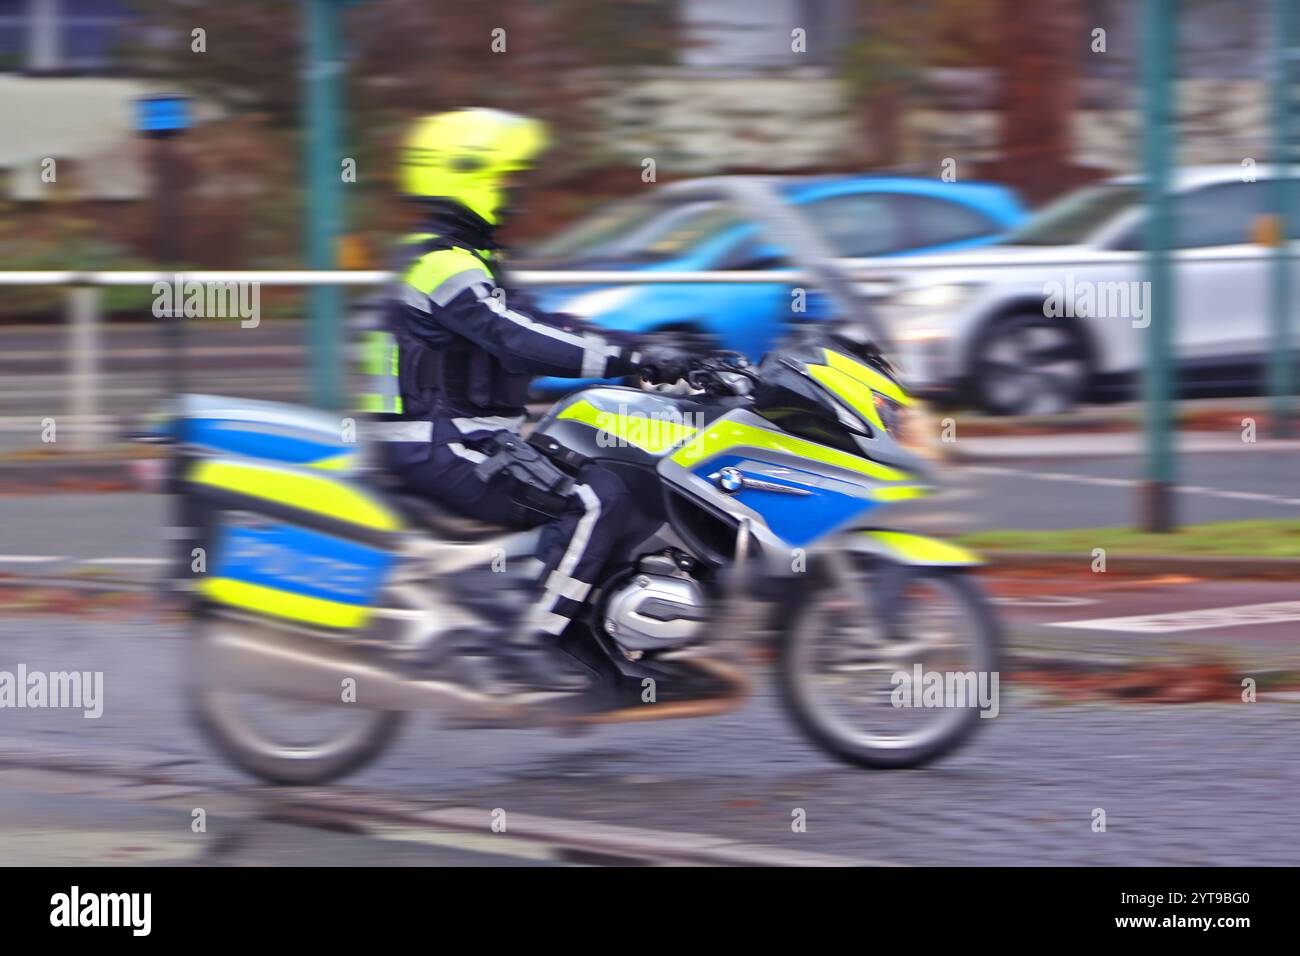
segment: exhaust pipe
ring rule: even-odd
[[[715,697],[595,713],[552,712],[546,705],[554,702],[554,694],[524,694],[508,697],[485,695],[450,682],[417,679],[377,661],[359,649],[294,632],[219,618],[206,620],[195,652],[197,677],[204,690],[257,693],[336,706],[353,706],[382,711],[441,711],[483,726],[515,726],[521,717],[529,716],[528,726],[537,726],[539,721],[596,724],[706,716],[728,712],[746,699],[749,683],[744,673],[714,660],[700,659],[696,664],[723,682],[725,690]]]
[[[714,716],[730,712],[744,703],[750,693],[751,681],[745,672],[713,658],[698,657],[693,660],[694,665],[722,682],[727,689],[714,697],[668,702],[649,707],[644,705],[577,716],[574,722],[586,724],[598,724],[640,722],[658,720]]]
[[[360,706],[367,709],[403,711],[452,710],[462,714],[499,718],[518,710],[507,701],[474,692],[444,681],[414,679],[369,657],[357,649],[300,634],[223,619],[210,619],[203,623],[196,674],[206,689],[263,693],[275,696],[341,706]]]

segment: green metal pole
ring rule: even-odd
[[[336,248],[341,229],[341,193],[339,117],[342,78],[338,21],[340,5],[336,0],[303,0],[305,47],[303,75],[306,128],[304,139],[306,254],[308,269],[334,269]],[[337,409],[342,408],[342,290],[336,286],[310,286],[308,296],[308,330],[311,399],[320,408]]]
[[[1274,0],[1274,69],[1273,73],[1274,161],[1282,170],[1274,179],[1274,204],[1280,227],[1280,240],[1274,252],[1271,291],[1271,344],[1268,377],[1270,400],[1270,433],[1277,438],[1289,438],[1294,428],[1294,411],[1291,398],[1294,391],[1295,359],[1291,326],[1291,240],[1300,230],[1297,225],[1293,182],[1285,171],[1295,159],[1291,154],[1300,139],[1300,97],[1292,85],[1298,80],[1295,57],[1300,57],[1300,19],[1293,6],[1295,0]]]
[[[1172,497],[1175,468],[1174,454],[1173,383],[1171,355],[1172,327],[1175,312],[1169,250],[1172,244],[1172,204],[1168,189],[1172,154],[1171,143],[1170,94],[1177,0],[1142,0],[1141,76],[1143,91],[1143,160],[1148,217],[1146,241],[1146,277],[1149,284],[1150,321],[1146,330],[1146,361],[1143,385],[1145,404],[1146,458],[1141,517],[1143,531],[1170,532],[1175,526]]]

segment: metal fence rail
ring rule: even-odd
[[[375,287],[395,279],[394,272],[379,270],[82,271],[78,270],[22,271],[0,270],[0,286],[59,286],[68,288],[67,323],[68,348],[66,409],[78,421],[99,421],[101,372],[100,287],[152,287],[160,283],[243,283],[284,287],[340,286]],[[1011,261],[979,252],[907,257],[835,260],[841,273],[864,288],[868,295],[878,295],[906,282],[909,275],[939,271],[1000,270],[1031,268],[1091,269],[1101,265],[1129,265],[1140,270],[1145,259],[1140,251],[1097,251],[1085,258],[1045,255]],[[513,272],[511,277],[526,286],[596,286],[690,284],[816,284],[817,278],[805,269],[756,271],[635,271],[581,270],[557,271],[523,270]],[[1260,255],[1252,249],[1238,254],[1189,255],[1195,263],[1234,262]],[[91,451],[100,442],[97,428],[74,430],[74,448]],[[1300,244],[1278,254],[1293,260],[1300,259]],[[1184,257],[1176,252],[1172,257],[1175,264]]]
[[[394,272],[377,270],[77,271],[26,271],[0,270],[0,286],[151,286],[159,282],[189,281],[202,282],[254,282],[276,286],[373,286],[394,279]],[[1145,257],[1141,251],[1096,251],[1086,258],[1048,255],[1012,260],[980,253],[835,260],[842,273],[855,280],[900,279],[908,274],[976,269],[1005,270],[1025,268],[1091,268],[1100,265],[1142,265]],[[809,281],[816,278],[802,269],[753,271],[705,271],[515,270],[510,275],[522,284],[541,286],[593,285],[722,284],[755,284]],[[1184,258],[1197,263],[1231,263],[1260,256],[1253,250],[1234,254],[1172,254],[1175,263]],[[1285,257],[1300,260],[1300,243],[1293,243]]]
[[[109,287],[153,287],[160,283],[247,284],[288,287],[338,286],[373,287],[391,281],[395,275],[386,271],[339,270],[109,271],[79,271],[75,270],[19,271],[0,271],[0,286],[58,286],[67,288],[66,325],[65,411],[71,423],[69,447],[76,452],[93,452],[104,444],[104,431],[101,427],[102,339],[101,289]],[[620,272],[524,272],[515,277],[521,282],[532,285],[619,284],[644,281],[648,284],[677,283],[797,283],[806,279],[798,269],[767,272],[659,273],[651,275]]]

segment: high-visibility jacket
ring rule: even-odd
[[[381,316],[379,327],[362,334],[363,369],[369,384],[360,399],[360,409],[388,422],[426,423],[444,419],[455,421],[463,435],[498,430],[524,415],[529,381],[536,376],[608,377],[632,374],[639,366],[633,338],[622,333],[599,330],[573,317],[549,314],[535,307],[523,294],[498,284],[499,271],[491,255],[433,237],[422,244],[422,252],[407,265]],[[422,440],[428,429],[392,427],[387,428],[392,440]]]

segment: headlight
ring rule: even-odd
[[[923,342],[941,340],[949,336],[948,332],[927,322],[920,322],[904,325],[894,336],[898,342]]]
[[[933,285],[921,285],[899,291],[894,298],[894,303],[904,308],[911,309],[940,310],[954,309],[970,298],[979,287],[968,283],[952,283]]]
[[[906,407],[878,392],[873,392],[876,411],[886,431],[894,441],[904,445],[907,436],[907,425],[909,413]]]
[[[869,426],[857,415],[838,402],[832,402],[839,422],[851,431],[865,436],[869,434]]]
[[[637,289],[633,287],[615,287],[582,293],[562,303],[555,311],[570,314],[583,318],[591,318],[605,314],[622,306],[636,294]]]

